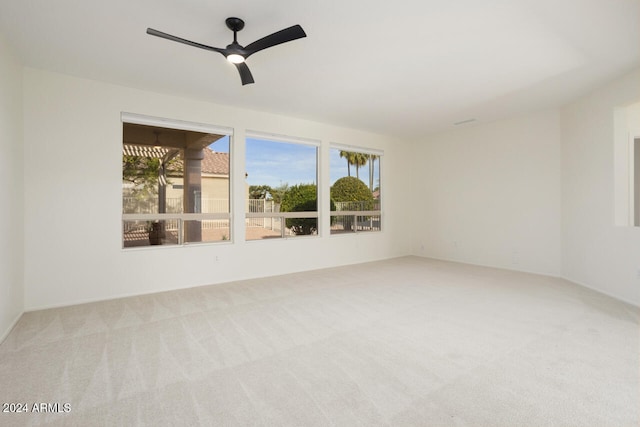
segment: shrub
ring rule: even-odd
[[[372,193],[365,183],[355,177],[344,177],[337,180],[331,188],[332,211],[335,210],[334,202],[341,203],[341,210],[359,211],[360,210],[372,210],[374,205],[374,199]],[[343,219],[343,226],[345,230],[352,230],[354,225],[352,216],[345,216]]]
[[[288,188],[282,199],[280,207],[281,212],[292,212],[317,211],[317,188],[315,184],[298,184]],[[295,235],[308,235],[317,231],[317,218],[286,218],[286,227],[290,228]]]
[[[361,202],[362,207],[358,209],[348,209],[351,210],[370,210],[373,206],[373,196],[366,184],[356,177],[344,177],[337,180],[331,188],[331,199],[335,202]]]

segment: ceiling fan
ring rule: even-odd
[[[245,24],[242,19],[234,17],[230,17],[225,20],[227,26],[234,34],[233,42],[224,49],[205,45],[168,34],[151,28],[147,28],[147,34],[163,38],[196,47],[207,50],[221,53],[227,60],[235,65],[239,72],[241,79],[243,85],[255,83],[252,75],[245,61],[249,56],[264,49],[301,38],[306,37],[306,34],[300,25],[295,25],[279,31],[262,38],[244,47],[237,42],[237,32],[242,30]]]

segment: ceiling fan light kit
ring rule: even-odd
[[[227,56],[227,60],[230,62],[235,64],[242,63],[246,60],[245,59],[242,55],[236,54],[230,54]]]
[[[238,70],[242,81],[242,85],[255,83],[253,77],[248,67],[245,62],[248,57],[264,49],[301,38],[306,37],[306,34],[300,25],[294,25],[262,38],[244,47],[237,42],[237,32],[242,30],[245,24],[242,19],[234,17],[230,17],[225,20],[227,26],[234,34],[233,42],[223,49],[198,43],[168,34],[151,28],[147,28],[147,34],[163,38],[203,49],[220,53],[230,62],[234,64]]]

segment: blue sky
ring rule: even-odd
[[[228,135],[226,135],[221,138],[210,145],[209,146],[210,149],[217,152],[224,152],[228,153],[229,151],[229,139],[230,139]]]
[[[246,141],[246,170],[248,174],[247,181],[250,185],[267,185],[275,187],[285,184],[293,185],[305,183],[317,183],[316,172],[316,147],[293,143],[269,141],[249,137]],[[339,157],[339,149],[330,149],[330,178],[331,186],[338,179],[348,175],[347,163],[345,159]],[[229,137],[225,136],[210,146],[212,150],[219,152],[229,152]],[[361,180],[368,186],[368,164],[359,170]],[[374,187],[379,185],[379,160],[374,163],[375,171]],[[355,167],[351,166],[352,177],[356,175]]]
[[[290,185],[301,184],[317,183],[316,172],[316,147],[299,144],[275,142],[249,138],[246,141],[246,171],[248,175],[247,180],[250,185],[267,185],[276,187],[286,183]]]

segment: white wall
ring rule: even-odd
[[[619,187],[616,177],[619,171],[614,169],[614,137],[620,130],[616,129],[614,117],[616,108],[625,107],[640,100],[640,71],[635,71],[586,96],[562,110],[563,230],[563,275],[568,279],[640,306],[640,228],[614,225],[617,221],[614,215],[615,194]]]
[[[7,45],[1,33],[0,36],[0,200],[0,343],[23,311],[24,303],[23,270],[23,181],[22,108],[22,67]]]
[[[153,93],[26,68],[24,76],[25,208],[25,303],[27,310],[95,300],[306,270],[406,255],[410,250],[404,235],[405,212],[390,206],[399,206],[406,198],[409,177],[402,172],[406,167],[406,146],[392,138],[269,114],[231,108],[204,102]],[[232,156],[232,174],[238,182],[244,182],[244,131],[248,129],[320,140],[323,178],[320,183],[321,201],[328,194],[329,180],[328,172],[329,142],[349,144],[384,150],[383,167],[383,232],[370,234],[311,238],[249,242],[243,242],[244,227],[240,221],[234,227],[234,243],[125,250],[121,250],[121,160],[122,128],[120,116],[122,111],[159,117],[233,127],[236,133]],[[243,208],[245,186],[234,186],[234,206],[237,212]],[[328,214],[329,204],[327,197],[320,212]]]
[[[561,276],[639,305],[640,228],[614,227],[613,109],[640,100],[640,76],[636,73],[621,79],[558,112],[547,111],[432,136],[410,145],[387,137],[312,122],[153,93],[26,68],[23,78],[24,96],[24,258],[20,249],[22,227],[6,228],[10,240],[2,241],[2,292],[9,296],[2,308],[2,326],[10,324],[22,308],[22,270],[24,274],[26,310],[89,301],[374,260],[414,253],[419,255]],[[237,131],[231,172],[240,183],[244,174],[244,130],[249,129],[321,140],[321,198],[328,193],[328,150],[330,141],[383,150],[384,233],[355,236],[340,236],[244,243],[242,224],[236,223],[234,243],[125,251],[121,249],[121,115],[122,111],[232,127]],[[17,189],[21,188],[21,151],[6,140],[20,140],[20,70],[2,46],[0,88],[10,94],[2,97],[2,162],[2,172]],[[17,208],[0,210],[4,224],[20,224],[21,192],[2,187]],[[242,209],[244,188],[235,187],[234,209]],[[328,214],[328,202],[320,210]]]
[[[634,143],[634,162],[633,160],[634,168],[634,210],[634,219],[633,226],[640,226],[640,138],[635,138]]]
[[[561,214],[560,127],[558,111],[547,111],[512,119],[475,126],[428,137],[414,143],[411,149],[414,174],[412,194],[418,195],[415,209],[413,251],[417,255],[552,275],[561,274]]]

